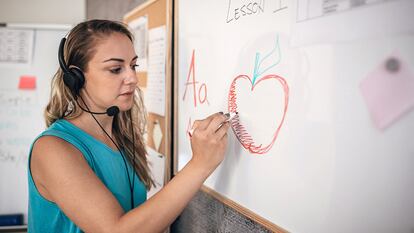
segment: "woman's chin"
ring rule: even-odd
[[[122,112],[127,111],[131,109],[133,105],[133,102],[129,103],[125,103],[118,105],[119,110]]]
[[[120,111],[127,111],[131,109],[134,103],[134,100],[133,95],[126,95],[121,97],[124,97],[118,100],[121,100],[116,102],[118,102],[117,105]]]

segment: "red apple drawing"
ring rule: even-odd
[[[269,151],[273,146],[277,138],[285,119],[289,101],[289,88],[285,79],[275,74],[270,74],[263,77],[257,81],[253,80],[247,75],[238,75],[232,82],[229,90],[228,99],[228,108],[229,112],[240,112],[231,122],[232,129],[242,146],[252,154],[263,154]],[[269,131],[268,127],[263,131],[273,132],[267,136],[270,137],[264,141],[254,137],[249,131],[248,127],[246,127],[247,122],[243,122],[239,116],[245,114],[239,110],[239,106],[241,103],[241,91],[250,91],[252,95],[259,85],[267,85],[267,88],[271,88],[275,86],[280,85],[281,88],[277,88],[269,93],[265,93],[266,99],[256,101],[255,103],[267,105],[264,108],[275,109],[281,112],[281,116],[266,116],[266,121],[272,121],[270,122],[259,122],[263,125],[269,125],[269,127],[276,127]],[[241,89],[236,87],[241,87],[244,82],[244,87],[246,87],[245,82],[248,82],[251,88],[250,90]],[[282,96],[283,100],[276,100],[272,93],[276,93],[282,91],[278,96]],[[262,120],[260,116],[254,118],[260,118],[255,120],[260,121]],[[285,103],[281,105],[277,103],[281,102]],[[254,129],[258,131],[262,129]]]

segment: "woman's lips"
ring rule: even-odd
[[[122,93],[121,96],[128,96],[133,94],[133,92],[125,92],[127,93]]]

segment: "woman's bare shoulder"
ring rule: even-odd
[[[61,138],[54,136],[42,136],[34,143],[30,161],[30,171],[36,186],[41,186],[48,190],[51,190],[47,187],[54,187],[56,183],[66,179],[69,177],[75,178],[76,175],[90,169],[86,161],[79,150],[73,145]]]
[[[42,157],[38,159],[47,160],[51,160],[58,159],[61,157],[66,158],[70,153],[71,157],[76,157],[81,154],[79,150],[75,148],[72,144],[63,139],[59,137],[47,135],[41,137],[37,139],[33,146],[32,153],[32,159],[36,159],[36,157]]]

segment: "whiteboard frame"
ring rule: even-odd
[[[4,27],[6,28],[17,29],[24,29],[43,30],[67,30],[69,31],[73,26],[74,25],[68,24],[33,24],[27,23],[29,24],[19,23],[6,23]]]

